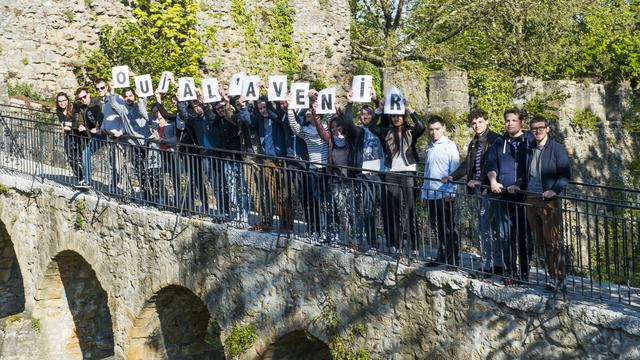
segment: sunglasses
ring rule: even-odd
[[[96,87],[96,90],[100,91],[106,89],[106,86],[102,86],[100,87]]]
[[[542,126],[544,127],[537,127],[531,128],[531,131],[534,132],[540,132],[547,128],[547,126]]]
[[[78,99],[83,100],[87,98],[88,96],[88,94],[85,94],[85,95],[78,97]]]

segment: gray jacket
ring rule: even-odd
[[[149,122],[149,116],[147,110],[147,102],[145,98],[140,98],[135,104],[130,106],[125,103],[124,105],[114,101],[110,103],[114,111],[119,114],[122,119],[129,141],[127,141],[133,145],[145,145],[146,141],[153,138]]]

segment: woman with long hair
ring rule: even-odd
[[[83,126],[78,124],[79,104],[75,104],[71,102],[69,96],[64,92],[59,92],[56,96],[56,113],[64,132],[64,148],[68,163],[74,174],[78,183],[82,182],[83,178],[82,165],[82,151],[86,137],[86,130]]]
[[[402,247],[405,233],[408,233],[412,251],[412,256],[417,256],[417,242],[415,208],[415,178],[417,167],[418,153],[416,148],[417,140],[425,133],[425,126],[406,100],[404,100],[406,112],[404,115],[390,115],[390,126],[380,126],[377,122],[381,118],[384,102],[384,97],[375,113],[376,117],[368,129],[379,137],[384,146],[386,172],[384,178],[387,190],[383,198],[383,215],[385,232],[388,238],[388,244],[391,252],[402,256]],[[406,120],[409,116],[413,121],[413,126]]]

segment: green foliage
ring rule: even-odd
[[[84,0],[84,4],[87,9],[92,9],[93,7],[93,0]]]
[[[230,14],[236,26],[244,34],[244,42],[248,56],[243,64],[251,73],[265,76],[273,73],[273,71],[278,70],[287,75],[292,76],[299,73],[301,69],[300,48],[295,44],[293,39],[295,16],[295,10],[290,7],[288,0],[275,0],[274,6],[268,7],[257,6],[252,10],[248,10],[245,0],[231,0],[231,9]]]
[[[32,318],[31,319],[31,326],[33,330],[37,333],[39,333],[42,331],[42,327],[40,319],[34,317]]]
[[[83,228],[86,222],[85,216],[84,211],[85,213],[85,204],[83,200],[78,200],[75,202],[76,206],[76,212],[75,225],[76,229],[80,229]]]
[[[587,108],[579,112],[570,120],[570,124],[575,128],[581,131],[595,131],[599,129],[602,125],[602,120],[598,116],[593,113],[591,109]]]
[[[356,60],[355,63],[356,67],[355,74],[358,75],[372,75],[372,85],[378,96],[380,99],[382,96],[382,76],[381,72],[377,66],[367,61],[363,60]]]
[[[512,77],[504,70],[483,69],[473,70],[468,72],[469,89],[470,95],[475,97],[475,106],[487,111],[491,128],[498,133],[504,132],[504,127],[503,114],[506,109],[513,107],[514,87],[514,83]]]
[[[250,324],[245,326],[235,326],[232,330],[229,336],[224,340],[224,345],[230,357],[233,358],[242,354],[254,344],[257,339],[256,329],[254,324]]]
[[[156,83],[162,71],[168,70],[174,72],[176,77],[187,76],[199,78],[201,65],[206,51],[204,44],[205,40],[196,27],[199,3],[192,0],[144,0],[136,2],[132,12],[136,21],[124,21],[115,27],[108,25],[102,27],[99,35],[100,47],[87,55],[87,61],[75,70],[81,83],[87,83],[98,77],[109,78],[112,65],[128,65],[135,73],[149,73]]]
[[[548,119],[557,117],[557,113],[559,109],[559,105],[567,99],[569,95],[565,93],[560,89],[553,89],[550,91],[545,91],[537,94],[532,98],[526,101],[524,108],[529,118],[537,115],[542,116]]]
[[[628,170],[631,177],[631,182],[633,187],[638,188],[640,188],[640,156],[637,156],[630,164]]]
[[[365,328],[364,324],[358,323],[354,324],[346,329],[345,333],[341,335],[340,332],[341,323],[337,315],[337,309],[335,303],[330,295],[326,293],[324,303],[322,304],[321,319],[327,324],[329,339],[329,349],[334,360],[367,360],[370,356],[367,350],[360,348],[355,349],[355,338],[364,336]]]
[[[31,84],[23,82],[17,81],[14,83],[8,83],[8,96],[21,97],[38,100],[42,99],[40,95],[36,93]]]
[[[18,74],[16,73],[18,72],[12,71],[11,70],[7,72],[7,78],[10,79],[16,78]]]
[[[221,330],[220,332],[220,327],[217,321],[213,319],[209,319],[206,332],[204,342],[209,345],[214,352],[222,354],[224,353],[224,346],[221,341],[220,336]]]
[[[0,195],[2,195],[7,194],[10,190],[11,189],[7,186],[5,185],[1,185],[0,183]]]
[[[29,64],[29,60],[26,56],[22,58],[22,61],[23,65],[27,65]]]
[[[68,22],[73,22],[75,18],[75,13],[73,10],[69,9],[63,11],[63,14]]]
[[[634,90],[627,95],[626,103],[628,104],[624,110],[622,114],[622,121],[624,128],[628,131],[632,133],[640,134],[640,90]]]

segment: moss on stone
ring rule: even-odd
[[[240,355],[250,348],[254,344],[257,339],[256,329],[254,324],[250,324],[245,326],[234,326],[229,336],[225,339],[224,344],[226,351],[231,358],[233,358]]]

